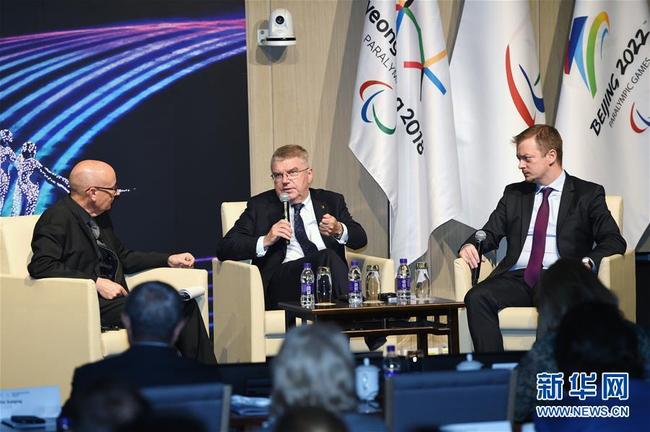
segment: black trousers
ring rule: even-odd
[[[338,298],[347,294],[347,278],[348,268],[347,263],[343,260],[333,251],[329,249],[324,249],[300,259],[292,261],[282,264],[273,274],[268,286],[265,291],[265,304],[267,310],[277,309],[278,302],[298,301],[300,297],[300,276],[305,262],[310,262],[315,275],[319,266],[326,266],[330,268],[332,279],[332,284],[333,298]]]
[[[209,338],[208,334],[205,329],[203,320],[196,302],[192,300],[183,303],[184,306],[183,313],[186,323],[180,334],[176,343],[176,347],[183,357],[194,359],[203,363],[212,365],[217,364],[212,342]],[[119,297],[109,300],[99,297],[101,326],[107,328],[116,327],[123,328],[121,317],[127,297]]]
[[[467,310],[469,328],[474,346],[475,352],[500,352],[504,350],[502,337],[499,327],[498,311],[507,307],[529,307],[535,305],[535,287],[528,287],[523,278],[523,270],[516,270],[491,278],[479,283],[468,291],[464,299]]]

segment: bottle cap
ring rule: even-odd
[[[473,355],[469,352],[466,357],[466,360],[459,363],[456,368],[458,371],[462,371],[479,370],[483,367],[482,363],[477,361],[473,360]]]
[[[303,268],[310,268],[312,267],[311,263],[307,262],[305,262]]]
[[[387,352],[395,352],[395,346],[393,345],[388,345],[387,348]]]
[[[400,264],[407,264],[407,259],[405,258],[400,258]]]
[[[423,261],[421,261],[416,263],[416,269],[427,269],[428,267],[427,263]]]
[[[359,267],[360,263],[360,261],[356,259],[353,259],[351,262],[351,266],[354,267],[354,266]]]
[[[370,359],[367,357],[365,357],[363,361],[364,366],[369,366],[370,364]]]

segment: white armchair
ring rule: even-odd
[[[261,276],[258,268],[249,261],[227,261],[222,262],[215,258],[213,262],[213,299],[214,339],[215,355],[219,363],[254,362],[264,362],[267,356],[273,356],[278,352],[284,337],[285,329],[285,315],[283,310],[265,311],[264,294]],[[362,262],[365,276],[365,265],[376,264],[380,269],[382,291],[387,292],[394,291],[393,279],[394,267],[392,260],[346,251],[346,258],[350,261],[355,258]],[[222,231],[224,235],[233,225],[246,208],[246,202],[224,202],[221,207]],[[361,348],[362,341],[353,341],[353,351],[356,347]]]
[[[26,268],[31,258],[31,238],[38,216],[0,217],[0,387],[5,388],[33,386],[59,385],[64,401],[68,397],[72,375],[76,367],[125,350],[128,346],[126,330],[101,332],[98,300],[94,280],[62,278],[31,279]],[[165,282],[177,288],[200,286],[207,290],[207,274],[206,270],[158,268],[127,276],[127,283],[132,287],[143,282],[157,280]],[[207,295],[196,298],[207,330],[208,322],[208,308]]]
[[[615,293],[619,301],[619,306],[628,320],[636,321],[636,294],[635,261],[634,250],[630,249],[623,255],[618,254],[603,258],[600,264],[598,276],[602,283]],[[499,323],[505,350],[529,350],[535,341],[537,328],[537,310],[533,307],[510,307],[499,311]],[[457,301],[463,301],[465,295],[471,287],[471,272],[468,265],[460,258],[454,261],[455,293]],[[621,230],[623,221],[623,200],[621,196],[607,195],[606,202],[611,214]],[[464,309],[459,319],[461,348],[461,352],[468,352],[473,351],[467,323],[466,311]],[[492,263],[487,261],[482,264],[479,281],[485,279],[493,269]]]

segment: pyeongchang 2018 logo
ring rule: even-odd
[[[385,120],[381,119],[383,113],[381,109],[376,108],[377,105],[382,106],[376,102],[381,98],[386,97],[390,97],[390,104],[382,104],[388,106],[393,106],[394,100],[393,87],[384,82],[376,80],[368,80],[363,83],[359,90],[359,95],[364,102],[361,109],[361,114],[362,120],[366,123],[374,123],[379,129],[379,130],[387,135],[392,135],[396,130],[395,126],[389,126],[385,124]]]
[[[650,118],[646,116],[643,116],[639,110],[635,108],[635,103],[632,103],[630,114],[630,125],[633,131],[640,134],[646,131],[650,125]],[[645,126],[642,125],[645,124]]]
[[[599,48],[599,57],[602,58],[603,47],[605,39],[608,36],[610,27],[609,16],[605,11],[601,11],[594,19],[591,25],[585,42],[586,23],[589,17],[583,16],[574,18],[570,34],[567,53],[565,60],[564,73],[566,75],[570,74],[574,62],[585,85],[593,98],[596,94],[597,90],[595,64],[597,52],[597,44]]]
[[[404,17],[407,17],[412,23],[416,31],[418,40],[418,45],[420,53],[420,59],[412,61],[405,61],[403,65],[405,69],[415,69],[420,71],[420,101],[422,98],[422,90],[425,77],[439,90],[442,95],[445,95],[447,91],[444,85],[432,70],[433,65],[447,57],[446,48],[428,58],[425,57],[422,29],[415,15],[410,8],[415,0],[399,0],[396,4],[397,17],[396,18],[396,27],[398,36]]]

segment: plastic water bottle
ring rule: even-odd
[[[397,270],[396,281],[396,290],[398,302],[400,304],[408,304],[410,301],[410,287],[411,283],[410,272],[407,262],[407,258],[400,258],[400,262],[399,266]]]
[[[353,259],[348,274],[348,301],[349,305],[354,307],[361,306],[363,301],[362,297],[361,282],[361,270],[359,266],[359,261]]]
[[[389,378],[399,374],[401,369],[401,365],[398,357],[396,353],[394,345],[388,345],[386,355],[383,361],[383,370],[385,378]]]
[[[306,262],[301,273],[300,279],[301,285],[301,290],[300,303],[302,307],[307,308],[314,308],[314,283],[315,279],[314,274],[311,268],[311,263]]]

